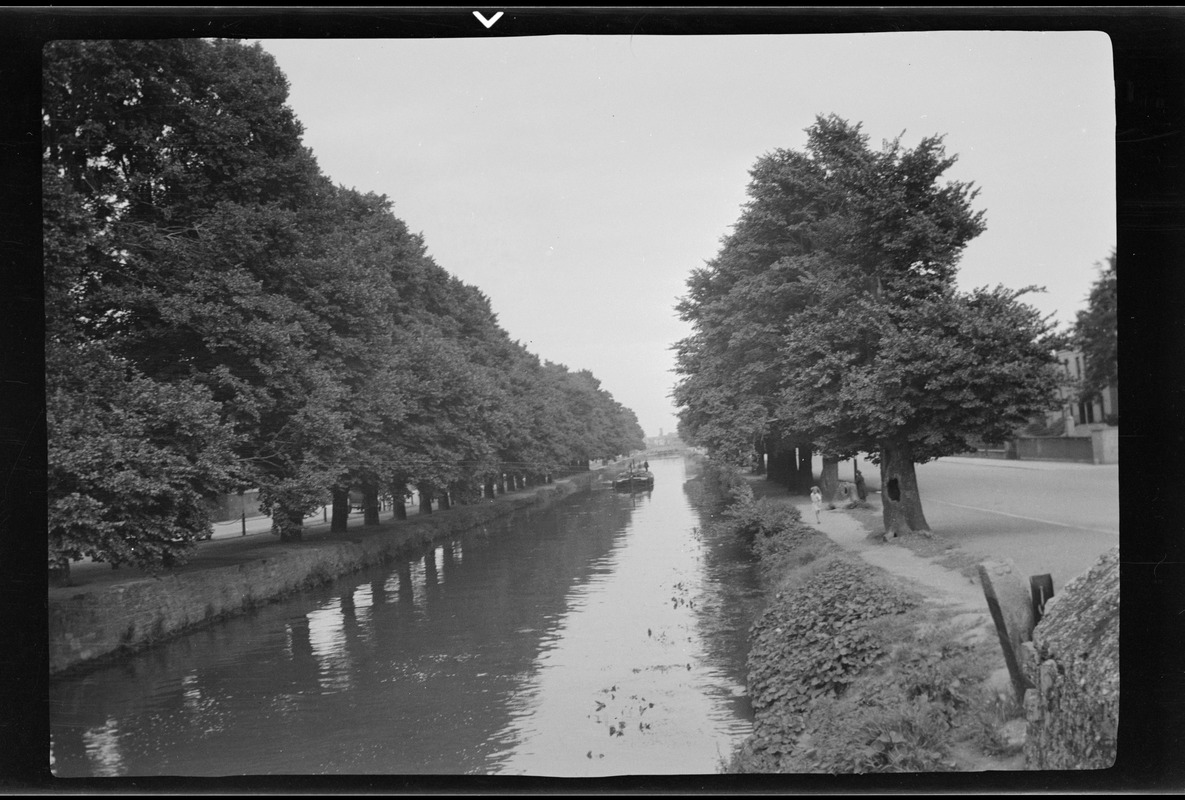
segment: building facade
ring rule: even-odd
[[[1092,398],[1084,398],[1075,386],[1070,385],[1060,388],[1061,410],[1051,412],[1047,421],[1052,428],[1061,423],[1064,427],[1061,436],[1089,436],[1092,430],[1104,427],[1118,419],[1118,394],[1116,385],[1109,385],[1098,395]],[[1056,352],[1056,357],[1066,376],[1076,382],[1080,382],[1085,374],[1084,354],[1079,350],[1069,349]]]

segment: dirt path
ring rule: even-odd
[[[857,553],[867,562],[914,584],[929,603],[948,609],[952,617],[952,623],[978,631],[982,629],[984,635],[994,635],[994,628],[982,589],[978,584],[957,571],[942,566],[930,558],[919,556],[903,545],[879,541],[869,536],[882,530],[879,495],[871,494],[869,498],[869,508],[822,510],[819,524],[814,524],[814,512],[809,501],[803,502],[795,497],[794,503],[808,524],[812,524],[845,549]]]
[[[908,582],[922,594],[926,602],[934,607],[940,618],[964,632],[963,637],[969,641],[995,640],[997,635],[981,586],[958,570],[945,567],[932,558],[919,555],[902,544],[882,541],[869,534],[879,534],[883,529],[879,494],[869,494],[869,508],[824,510],[816,527],[845,549],[858,554],[867,562]],[[1024,769],[1024,754],[996,757],[987,755],[965,745],[955,745],[952,752],[968,771],[1012,771]],[[1002,665],[990,675],[984,685],[998,693],[1010,692],[1011,682],[1007,667]],[[1009,737],[1023,742],[1025,726],[1023,718],[1008,723]],[[802,502],[796,497],[794,503],[808,524],[814,524],[814,512],[810,502]]]
[[[755,495],[796,507],[805,523],[820,530],[839,546],[863,559],[867,563],[894,576],[921,595],[935,613],[926,616],[936,624],[953,626],[958,636],[968,643],[997,642],[997,634],[981,586],[958,566],[977,560],[977,556],[939,539],[920,539],[909,544],[899,540],[883,541],[878,535],[883,530],[880,494],[869,493],[867,508],[822,510],[817,524],[812,504],[806,497],[792,496],[762,480],[750,481]],[[952,753],[964,771],[1024,770],[1023,753],[989,755],[965,742],[951,743]],[[983,686],[999,695],[1011,693],[1011,680],[1001,652],[997,649],[999,663],[986,680]],[[1023,719],[1013,719],[1002,727],[1010,741],[1023,742],[1025,724]],[[911,548],[911,544],[923,545],[920,553]]]

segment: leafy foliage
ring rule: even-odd
[[[54,344],[47,351],[47,416],[49,424],[49,565],[60,571],[67,560],[85,557],[145,567],[170,566],[183,561],[186,551],[209,531],[209,511],[204,498],[233,478],[232,435],[219,421],[217,405],[200,386],[182,383],[171,385],[152,381],[98,346]]]
[[[814,700],[841,695],[855,677],[870,670],[886,653],[886,643],[868,623],[884,616],[903,613],[916,604],[914,598],[877,580],[872,570],[836,558],[822,563],[815,574],[792,593],[784,593],[753,625],[749,658],[749,694],[757,716],[757,727],[749,747],[756,751],[779,755],[793,751],[793,738],[805,728],[804,714]]]
[[[903,699],[892,686],[882,684],[885,695],[829,699],[813,707],[804,724],[807,729],[797,742],[797,748],[779,764],[782,771],[836,774],[856,774],[894,772],[949,772],[957,767],[950,754],[951,728],[947,706],[923,698]]]
[[[892,140],[875,152],[858,126],[833,116],[816,118],[803,151],[778,150],[760,158],[750,172],[749,201],[714,261],[691,273],[679,311],[694,333],[676,345],[676,371],[682,376],[674,391],[683,435],[717,455],[738,462],[762,436],[811,447],[830,459],[870,452],[890,473],[882,477],[913,486],[913,463],[972,449],[972,441],[998,439],[1052,404],[1056,387],[1052,354],[1044,341],[1049,327],[1034,309],[1017,301],[1026,292],[999,288],[960,293],[954,287],[957,265],[966,244],[984,229],[984,212],[971,209],[977,191],[971,183],[939,180],[955,162],[937,136],[924,139],[911,150]],[[906,519],[909,528],[926,527],[915,491],[884,505],[887,531]]]
[[[1089,294],[1087,309],[1078,312],[1073,334],[1084,355],[1085,367],[1082,384],[1083,391],[1091,395],[1100,393],[1108,386],[1115,386],[1118,382],[1118,322],[1117,259],[1114,249],[1104,263],[1099,265],[1100,273]]]
[[[760,539],[766,539],[782,533],[792,528],[801,520],[801,515],[795,507],[775,504],[765,499],[753,500],[749,497],[742,496],[741,500],[728,507],[723,515],[730,523],[735,533],[750,542]]]
[[[390,199],[333,186],[301,141],[302,127],[287,104],[288,81],[262,47],[229,40],[54,41],[45,48],[43,105],[44,227],[51,446],[51,561],[60,567],[81,553],[103,561],[167,566],[182,561],[189,543],[210,531],[201,501],[219,492],[256,486],[283,539],[299,539],[304,516],[349,486],[388,487],[397,495],[413,482],[461,498],[474,496],[476,481],[508,471],[542,474],[642,447],[642,432],[633,413],[618,404],[591,373],[539,362],[501,329],[486,297],[433,262],[421,237],[393,215]]]
[[[793,753],[781,764],[786,771],[840,773],[891,772],[943,772],[957,768],[951,752],[955,742],[983,736],[981,718],[987,705],[978,688],[988,672],[983,643],[973,644],[960,640],[951,629],[940,627],[899,643],[884,664],[884,673],[858,685],[842,697],[828,699],[811,707],[803,719],[803,732]]]
[[[915,597],[883,582],[875,570],[839,554],[808,569],[809,578],[796,580],[793,589],[783,588],[753,629],[750,661],[750,693],[757,711],[754,734],[734,753],[727,771],[751,773],[800,773],[941,772],[964,768],[954,753],[962,744],[991,756],[1010,753],[999,732],[1003,724],[1020,713],[1015,705],[1005,713],[983,683],[1001,657],[992,640],[963,638],[957,628],[921,622],[927,615]],[[806,537],[789,554],[811,547]],[[762,557],[783,558],[783,551],[777,549]]]

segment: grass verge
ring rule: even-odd
[[[750,630],[749,695],[755,712],[754,731],[720,768],[725,773],[813,773],[836,774],[975,771],[989,769],[1022,769],[1023,717],[1020,707],[991,683],[1004,663],[996,640],[969,634],[892,575],[863,562],[802,521],[790,498],[755,497],[744,480],[723,470],[714,480],[723,508],[714,522],[749,542],[757,557],[770,602]],[[916,545],[961,570],[958,555],[941,542],[926,539]]]

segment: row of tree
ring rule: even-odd
[[[971,208],[977,190],[971,184],[941,179],[956,158],[946,154],[941,137],[926,138],[909,150],[897,139],[874,151],[859,126],[833,116],[816,118],[803,151],[779,150],[759,158],[751,172],[748,203],[713,261],[692,273],[678,311],[692,326],[692,334],[676,345],[681,436],[720,458],[744,464],[757,452],[774,477],[796,484],[812,481],[812,453],[821,454],[824,495],[832,496],[838,484],[838,461],[866,452],[880,468],[886,534],[927,530],[913,465],[975,448],[975,443],[1001,441],[1032,416],[1054,406],[1058,382],[1050,322],[1018,298],[1035,288],[956,290],[956,267],[966,244],[985,229],[983,212]]]
[[[1099,273],[1089,293],[1086,307],[1077,313],[1075,323],[1067,338],[1068,344],[1083,351],[1084,373],[1077,389],[1078,396],[1085,399],[1097,398],[1110,387],[1118,387],[1118,320],[1117,253],[1113,250],[1105,260],[1097,265]]]
[[[422,239],[393,214],[389,199],[333,185],[301,142],[302,128],[287,104],[288,81],[259,45],[198,40],[54,42],[44,50],[43,183],[49,445],[49,562],[54,571],[81,557],[147,566],[177,564],[210,529],[209,498],[254,486],[283,539],[300,539],[302,519],[331,499],[348,514],[348,491],[359,486],[373,511],[380,493],[390,493],[400,511],[411,486],[445,504],[491,493],[507,474],[533,480],[644,446],[636,416],[613,399],[592,374],[541,360],[501,329],[486,297],[433,262]]]

